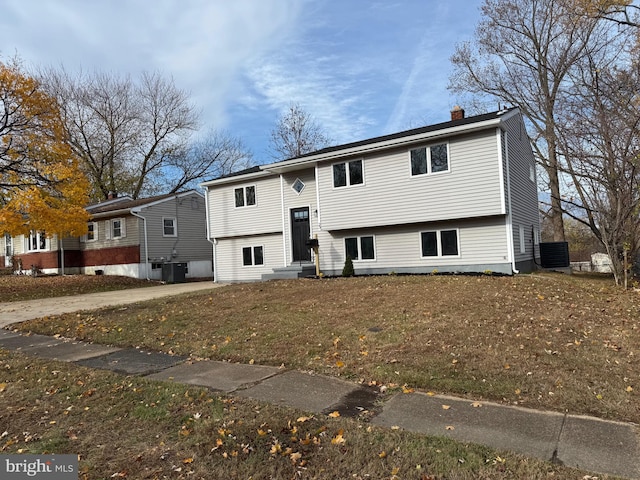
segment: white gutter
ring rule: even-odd
[[[509,255],[509,259],[512,264],[512,270],[514,274],[521,273],[516,269],[515,248],[513,240],[513,220],[512,216],[511,193],[510,176],[509,159],[508,136],[507,132],[504,132],[506,159],[505,166],[506,164],[507,195],[507,208],[508,208],[506,229],[507,231],[507,244]],[[502,153],[501,136],[503,133],[498,127],[497,134],[500,161],[502,164],[503,158]]]
[[[210,231],[210,227],[209,194],[208,196],[209,187],[204,185],[205,193],[204,197],[205,203],[206,231],[207,240],[212,246],[213,277],[214,284],[217,282],[217,253],[216,249],[217,241],[215,238],[211,240]]]
[[[146,218],[139,214],[139,211],[135,211],[134,209],[131,209],[130,212],[135,217],[142,219],[143,223],[144,237],[145,259],[146,280],[150,280],[150,276],[149,271],[150,271],[149,264],[148,240],[147,229],[147,223]]]
[[[65,274],[65,268],[64,255],[64,251],[63,240],[60,235],[57,234],[60,243],[61,259],[61,270],[62,268],[61,275],[64,276]]]

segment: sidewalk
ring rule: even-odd
[[[640,479],[640,429],[633,424],[600,420],[596,418],[533,410],[417,392],[384,396],[374,389],[339,379],[268,366],[235,364],[208,360],[196,361],[183,357],[131,349],[124,349],[38,335],[23,335],[0,328],[0,347],[44,358],[71,362],[88,367],[104,369],[130,375],[139,375],[158,380],[173,381],[207,387],[218,392],[301,409],[316,414],[338,411],[344,416],[359,416],[364,409],[372,413],[371,422],[382,427],[398,427],[421,434],[444,436],[463,442],[483,444],[494,448],[512,451],[596,473],[615,475],[632,479]],[[6,304],[0,304],[0,326],[32,317],[72,311],[133,302],[217,286],[209,282],[202,284],[184,284],[155,287],[102,294],[93,294],[48,301],[27,302],[23,307],[29,313],[18,315],[21,309],[9,310]]]

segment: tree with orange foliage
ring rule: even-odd
[[[14,235],[27,234],[31,231],[45,231],[48,235],[79,236],[86,233],[88,216],[84,208],[88,200],[87,194],[89,185],[79,166],[79,162],[67,142],[56,100],[47,95],[35,79],[23,73],[17,60],[6,63],[0,62],[0,232]]]

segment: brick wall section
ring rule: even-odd
[[[112,265],[125,264],[140,263],[140,247],[136,245],[134,246],[107,248],[96,250],[87,250],[79,252],[82,256],[84,266],[93,266]]]
[[[96,266],[140,263],[140,250],[138,246],[130,246],[126,247],[118,247],[95,250],[80,251],[76,250],[65,250],[65,268],[88,266]],[[35,265],[40,269],[50,269],[60,268],[59,261],[60,251],[53,251],[49,252],[37,252],[25,254],[15,255],[14,259],[22,259],[22,268],[25,270],[31,269],[31,265]]]

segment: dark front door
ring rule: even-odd
[[[309,209],[310,208],[304,207],[291,210],[291,223],[292,229],[291,233],[292,237],[293,255],[293,262],[307,261],[311,261],[311,254],[310,249],[306,244],[310,235]]]

